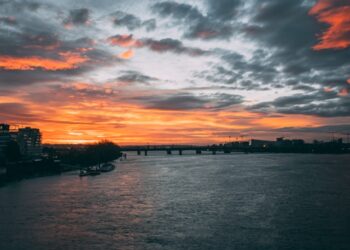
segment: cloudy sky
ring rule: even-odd
[[[344,138],[350,127],[350,0],[211,0],[175,1],[147,0],[138,1],[122,0],[44,0],[35,1],[0,0],[0,122],[39,127],[46,143],[77,143],[108,139],[124,144],[167,143],[211,143],[222,142],[239,137],[272,139],[279,136],[328,139],[333,131]]]

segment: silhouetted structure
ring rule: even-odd
[[[5,153],[12,155],[11,149],[16,148],[15,144],[19,146],[20,154],[24,157],[29,158],[40,157],[42,153],[41,133],[39,129],[27,127],[16,130],[11,130],[10,125],[6,124],[0,124],[0,158],[4,159],[8,158]]]
[[[9,141],[11,140],[10,131],[10,126],[7,124],[0,124],[0,161],[4,161],[5,157],[5,150]]]
[[[41,135],[40,130],[35,128],[26,127],[18,130],[17,134],[17,138],[16,140],[19,146],[21,154],[26,157],[37,157],[41,155],[42,153]]]
[[[108,141],[102,141],[95,144],[92,144],[87,147],[84,153],[85,153],[85,161],[84,163],[88,166],[105,163],[112,161],[119,158],[122,154],[121,155],[120,147],[112,142]]]
[[[250,142],[250,147],[255,148],[266,148],[271,146],[276,142],[272,141],[262,140],[252,139]]]
[[[181,156],[184,151],[193,151],[197,154],[202,154],[202,152],[209,151],[214,155],[220,152],[227,154],[234,152],[257,153],[269,152],[270,153],[330,153],[334,154],[345,153],[350,153],[350,144],[344,144],[342,139],[333,140],[328,142],[322,142],[316,141],[313,143],[305,143],[305,141],[301,139],[293,139],[291,140],[281,137],[273,141],[253,139],[249,141],[236,141],[223,144],[202,146],[186,145],[174,145],[134,146],[123,147],[121,151],[137,151],[137,155],[141,155],[144,150],[144,155],[148,155],[148,151],[164,151],[169,155],[171,155],[173,151],[177,151]]]
[[[118,145],[112,142],[108,141],[102,141],[97,143],[92,144],[70,145],[48,145],[44,147],[43,152],[46,156],[50,158],[59,159],[63,164],[67,164],[73,166],[83,166],[85,167],[104,163],[115,160],[122,156],[121,149]]]
[[[42,148],[40,130],[28,127],[18,129],[6,124],[0,124],[0,169],[1,175],[0,182],[8,180],[18,179],[29,176],[50,174],[60,172],[59,162],[53,159],[43,158],[41,154]]]

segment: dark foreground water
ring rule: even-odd
[[[78,178],[76,173],[27,180],[0,188],[0,249],[146,249],[279,249],[297,249],[334,250],[350,249],[350,155],[308,155],[254,154],[183,156],[167,156],[163,154],[156,156],[136,156],[119,163],[116,171],[93,177]]]

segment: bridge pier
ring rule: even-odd
[[[169,148],[167,151],[168,156],[169,155],[173,154],[172,153],[172,152]]]
[[[196,150],[196,154],[202,154],[202,151],[198,149]]]
[[[146,156],[148,155],[148,151],[146,149],[144,152],[145,157]]]
[[[212,150],[212,154],[215,155],[216,155],[216,150]]]
[[[141,155],[141,150],[137,150],[137,155]]]
[[[180,156],[181,154],[182,156],[183,152],[180,148],[179,153]]]

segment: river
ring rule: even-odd
[[[197,155],[192,154],[167,156],[164,152],[152,152],[147,156],[130,155],[126,161],[118,162],[115,171],[92,177],[78,178],[76,171],[60,175],[24,180],[0,188],[0,249],[123,249],[196,249],[200,250],[213,249],[223,250],[228,249],[314,249],[341,250],[350,248],[350,155],[263,154]]]

